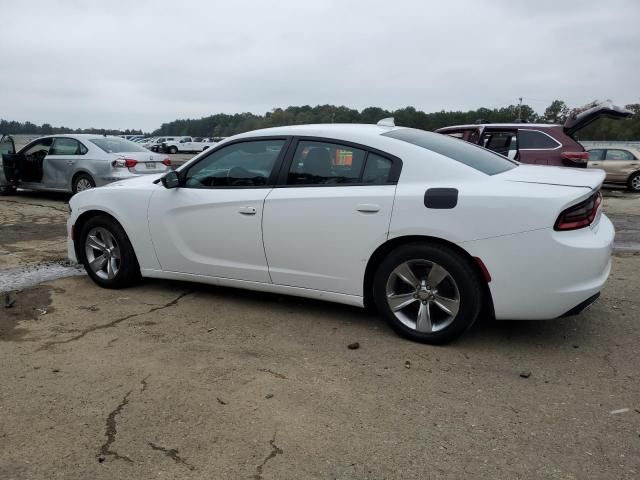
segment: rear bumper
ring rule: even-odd
[[[611,252],[615,233],[612,222],[603,214],[596,226],[561,233],[548,228],[490,239],[468,242],[462,245],[471,255],[481,258],[490,272],[492,279],[490,287],[497,319],[553,319],[564,315],[596,296],[604,286],[611,269]]]
[[[594,295],[590,297],[586,300],[577,305],[567,312],[560,317],[561,318],[577,315],[582,312],[594,303],[600,296],[600,291]]]

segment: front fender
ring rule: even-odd
[[[101,212],[109,215],[119,222],[125,231],[133,247],[141,269],[160,269],[160,265],[156,256],[148,225],[148,206],[152,191],[146,189],[138,190],[122,188],[115,192],[116,188],[97,188],[77,193],[70,201],[70,206],[72,210],[69,223],[69,230],[75,229],[75,241],[80,233],[75,227],[78,222],[82,223],[83,216],[92,214],[92,212]]]

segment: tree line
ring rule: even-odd
[[[431,131],[442,127],[459,124],[512,122],[517,119],[527,122],[562,123],[571,112],[566,103],[560,100],[555,100],[545,110],[543,114],[539,114],[529,105],[511,105],[499,108],[482,108],[466,111],[443,111],[426,113],[411,106],[392,111],[377,107],[368,107],[361,111],[343,106],[327,105],[307,106],[290,106],[284,109],[276,108],[262,115],[250,113],[225,114],[221,113],[197,119],[180,119],[162,124],[152,135],[188,135],[210,137],[224,137],[256,129],[286,125],[318,123],[375,123],[386,117],[394,116],[396,125],[417,128]],[[632,118],[621,121],[606,119],[600,119],[579,132],[576,136],[580,140],[609,140],[636,141],[640,140],[640,103],[624,106],[635,113]],[[144,133],[140,130],[90,129],[73,129],[65,127],[55,127],[48,124],[36,125],[30,122],[20,122],[0,120],[0,133],[21,134],[35,134],[80,133],[140,135]]]
[[[29,121],[25,122],[12,121],[0,119],[0,135],[5,134],[10,134],[14,135],[23,134],[49,135],[53,134],[70,133],[82,134],[85,133],[89,134],[112,135],[141,135],[144,133],[139,129],[128,129],[124,130],[114,129],[88,128],[83,129],[79,128],[75,129],[63,126],[56,127],[46,123],[41,125],[37,125]]]

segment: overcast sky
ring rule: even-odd
[[[610,99],[619,104],[640,102],[640,0],[518,1],[323,0],[129,1],[112,0],[2,1],[2,50],[0,72],[0,118],[73,127],[140,128],[148,131],[177,118],[197,118],[218,112],[231,113],[246,111],[262,114],[275,107],[294,105],[338,104],[360,109],[371,105],[394,109],[410,105],[425,111],[498,107],[516,103],[519,96],[540,112],[556,97],[574,106],[596,99]]]

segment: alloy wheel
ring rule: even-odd
[[[636,191],[640,191],[640,175],[635,175],[631,180],[631,185],[632,189]]]
[[[101,227],[97,227],[90,230],[87,235],[85,241],[85,253],[88,266],[94,274],[103,279],[107,280],[111,280],[117,275],[121,265],[121,255],[119,246],[114,236],[105,228]]]
[[[76,183],[76,191],[79,192],[93,188],[93,186],[89,180],[89,179],[83,177],[79,179]]]
[[[386,296],[387,304],[395,317],[407,327],[421,333],[428,333],[437,332],[446,328],[453,322],[460,308],[460,295],[458,287],[451,274],[439,264],[426,260],[410,260],[399,265],[391,273],[386,284]]]

